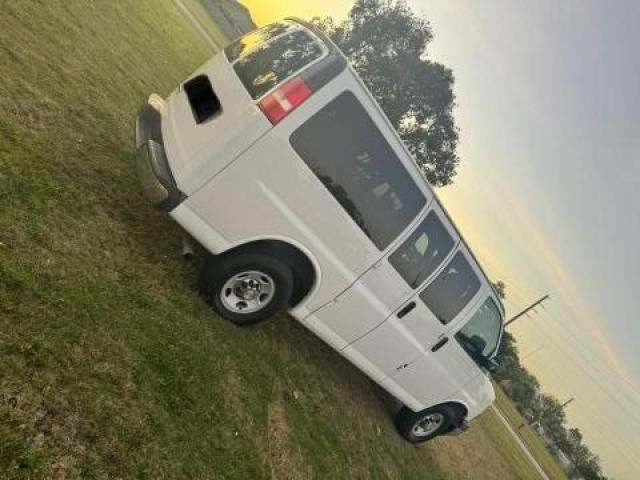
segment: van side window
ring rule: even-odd
[[[462,252],[458,252],[444,269],[427,288],[420,293],[420,297],[427,306],[442,323],[446,324],[453,320],[474,296],[480,288],[480,281]]]
[[[302,29],[296,29],[290,33],[280,36],[261,44],[245,55],[240,57],[233,65],[234,70],[253,99],[257,99],[265,94],[292,75],[313,61],[321,57],[322,51],[319,43],[308,33]]]
[[[427,200],[357,98],[350,92],[343,92],[312,116],[291,135],[290,141],[293,148],[355,222],[380,250],[386,248],[408,225],[425,205]]]
[[[433,273],[452,249],[454,245],[454,241],[434,211],[431,211],[417,228],[389,258],[391,264],[412,288],[416,288]]]

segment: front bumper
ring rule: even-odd
[[[156,208],[166,211],[170,211],[183,201],[186,197],[178,188],[170,169],[168,160],[165,153],[161,127],[162,116],[160,111],[165,101],[156,95],[152,95],[147,103],[140,108],[136,121],[136,143],[135,164],[138,178],[145,196]]]

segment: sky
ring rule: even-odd
[[[640,30],[640,1],[541,0],[534,2],[451,0],[410,0],[411,7],[430,21],[435,38],[428,48],[428,57],[454,69],[457,104],[455,115],[460,131],[459,155],[462,161],[453,185],[438,190],[438,194],[490,276],[507,284],[507,314],[513,314],[546,293],[552,297],[535,312],[518,320],[510,329],[516,338],[524,365],[540,379],[543,389],[562,400],[575,399],[566,409],[570,425],[582,429],[587,443],[602,458],[606,473],[618,479],[640,479],[640,296],[638,278],[640,271]],[[345,18],[351,0],[247,2],[258,25],[293,14],[307,19],[315,15]]]

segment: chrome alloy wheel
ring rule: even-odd
[[[226,282],[220,292],[220,299],[225,308],[235,313],[239,313],[243,314],[256,312],[267,306],[274,296],[276,288],[275,283],[271,276],[259,271],[245,271],[236,274]]]
[[[435,412],[425,416],[416,422],[412,429],[412,433],[417,437],[424,437],[430,435],[439,429],[442,425],[444,421],[444,416],[440,413]]]

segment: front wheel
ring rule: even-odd
[[[200,293],[211,306],[223,317],[237,325],[243,326],[253,324],[267,319],[286,308],[293,290],[293,278],[290,268],[274,257],[257,253],[246,253],[219,258],[215,257],[205,265],[200,280]]]
[[[421,443],[432,439],[437,436],[449,431],[451,427],[459,422],[460,418],[460,414],[454,407],[447,405],[437,405],[416,413],[406,407],[402,407],[396,416],[395,423],[397,429],[399,433],[403,438],[411,443]]]

